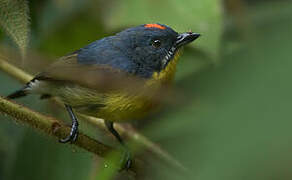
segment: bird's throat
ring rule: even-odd
[[[173,81],[176,70],[176,67],[179,57],[180,54],[179,51],[176,51],[172,58],[168,63],[164,69],[159,72],[154,72],[152,76],[152,79],[157,80],[164,83],[169,83]]]

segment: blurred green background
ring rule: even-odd
[[[291,47],[292,37],[292,2],[288,0],[149,0],[100,1],[80,0],[45,0],[41,1],[31,0],[28,4],[30,12],[30,41],[27,53],[29,58],[23,61],[19,58],[11,59],[11,63],[15,63],[28,72],[35,73],[56,58],[80,48],[92,41],[117,32],[125,28],[141,24],[157,22],[168,25],[180,32],[191,30],[203,34],[200,39],[185,49],[177,70],[176,86],[186,97],[183,103],[166,107],[161,114],[143,125],[139,131],[161,146],[188,168],[189,172],[183,175],[174,169],[169,169],[146,153],[148,161],[144,175],[135,179],[165,179],[236,180],[251,179],[260,180],[292,180],[292,102],[292,87],[291,83],[292,71]],[[16,123],[8,117],[0,115],[0,180],[28,179],[61,180],[97,179],[100,168],[93,155],[70,145],[59,145],[57,141],[29,128]],[[68,122],[68,117],[61,108],[45,101],[40,101],[33,95],[17,101],[35,110],[61,118]],[[22,85],[0,70],[0,95],[5,96]],[[20,52],[4,29],[0,28],[1,52],[8,47],[16,53]],[[107,139],[104,134],[85,122],[81,122],[81,129],[99,138]],[[121,173],[113,179],[134,179],[136,178]]]

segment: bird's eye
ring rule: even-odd
[[[152,44],[153,47],[157,48],[161,46],[161,41],[157,39],[153,41]]]

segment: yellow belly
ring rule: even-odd
[[[146,81],[141,91],[134,93],[124,93],[120,92],[102,93],[102,94],[92,90],[84,88],[72,88],[72,87],[63,89],[64,94],[60,99],[66,103],[72,105],[74,109],[82,113],[86,114],[111,121],[119,121],[132,120],[142,118],[152,112],[155,112],[158,108],[160,104],[160,100],[162,100],[158,98],[163,96],[160,94],[163,93],[164,89],[172,83],[176,69],[176,65],[178,60],[178,52],[164,70],[160,72],[155,72],[152,77]]]

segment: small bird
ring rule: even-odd
[[[171,85],[175,74],[180,48],[198,38],[201,34],[189,32],[179,34],[168,26],[160,24],[144,24],[139,26],[130,28],[108,37],[95,41],[83,48],[63,57],[38,74],[21,89],[7,96],[8,99],[13,99],[32,94],[39,94],[42,99],[51,97],[55,97],[64,103],[66,109],[72,121],[71,132],[65,139],[60,139],[61,143],[74,142],[78,137],[78,120],[73,111],[104,119],[105,124],[108,129],[116,138],[125,150],[125,154],[123,160],[123,166],[128,169],[131,165],[131,153],[118,133],[114,128],[113,123],[122,121],[142,118],[154,110],[159,106],[160,102],[157,98],[162,97],[165,89]]]

